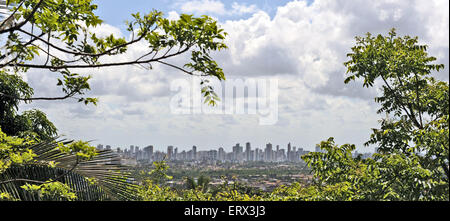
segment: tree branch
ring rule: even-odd
[[[18,30],[27,23],[29,22],[29,21],[34,15],[40,6],[44,1],[45,0],[40,0],[33,9],[30,14],[25,20],[14,26],[6,29],[0,30],[0,34],[13,31]]]
[[[137,38],[123,44],[119,45],[116,46],[104,51],[105,52],[98,53],[92,54],[94,53],[84,53],[86,52],[68,50],[50,43],[49,40],[46,40],[34,35],[31,33],[27,31],[22,29],[18,29],[18,31],[30,36],[35,37],[42,42],[50,47],[51,47],[65,53],[71,54],[77,56],[81,56],[98,57],[109,54],[110,53],[115,50],[122,48],[137,42],[143,39],[145,35],[148,31],[148,29],[145,29],[143,33]]]
[[[3,64],[0,64],[0,68],[2,68],[6,66],[11,66],[13,65],[9,65],[18,59],[19,55],[18,54],[15,58]],[[25,47],[29,45],[33,45],[34,47],[34,44],[31,44],[36,40],[38,39],[34,38],[32,39],[31,39],[23,45]],[[12,54],[12,53],[9,52],[4,55],[0,56],[0,60],[2,60],[6,58],[8,56]],[[45,33],[41,33],[40,36],[43,37],[41,36],[45,35]]]
[[[9,18],[4,19],[4,20],[0,25],[0,30],[2,30],[2,28],[8,20],[13,19],[14,19],[13,17],[14,15],[18,10],[24,3],[26,1],[22,1],[16,8],[8,17]]]
[[[416,104],[418,112],[419,117],[419,121],[422,128],[423,126],[422,112],[420,104],[419,87],[419,82],[418,77],[416,73],[414,73],[416,81]]]
[[[414,124],[420,129],[424,128],[423,127],[416,118],[415,112],[413,106],[412,107],[411,103],[407,102],[407,104],[406,104],[410,111],[410,117]],[[402,80],[397,74],[397,78],[400,84],[400,86],[404,88],[404,85]],[[402,102],[401,105],[403,106]],[[403,97],[402,94],[401,96]]]
[[[185,52],[190,48],[186,47],[185,49],[175,53],[164,56],[159,57],[140,61],[137,60],[121,62],[106,63],[94,64],[82,64],[64,65],[58,66],[46,65],[25,63],[9,64],[5,66],[13,66],[29,68],[45,69],[56,70],[64,69],[77,68],[96,68],[103,67],[120,66],[138,64],[143,64],[160,61],[161,60],[176,56]]]
[[[8,97],[14,99],[25,101],[45,100],[49,101],[50,100],[63,100],[74,96],[77,93],[74,91],[64,96],[60,97],[39,97],[27,98],[23,98],[11,95],[10,95],[0,92],[0,95],[3,96]]]
[[[405,111],[407,115],[418,128],[422,129],[422,128],[419,123],[418,123],[416,118],[411,114],[413,113],[409,113],[406,108],[401,99],[401,97],[399,98],[398,96],[392,88],[382,74],[381,76],[384,82],[390,91],[391,91],[398,102],[403,110]],[[410,104],[409,107],[412,112]]]
[[[171,67],[179,70],[187,74],[195,76],[206,76],[204,75],[197,75],[192,72],[190,72],[184,69],[174,65],[161,61],[157,61],[157,62]]]

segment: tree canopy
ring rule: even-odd
[[[4,14],[0,27],[0,35],[2,39],[3,50],[0,55],[0,114],[1,118],[0,125],[6,133],[16,135],[25,127],[32,129],[38,127],[46,128],[40,132],[45,132],[44,137],[55,135],[57,131],[40,112],[30,112],[38,125],[22,124],[16,112],[21,101],[27,103],[38,100],[61,100],[71,98],[75,99],[79,102],[97,104],[98,98],[85,97],[86,91],[90,90],[89,80],[93,77],[88,72],[93,68],[97,68],[130,65],[137,65],[150,71],[153,65],[158,64],[168,66],[188,75],[201,76],[212,76],[221,80],[225,79],[223,71],[211,57],[210,52],[227,48],[223,41],[226,34],[217,24],[214,20],[207,16],[197,17],[190,15],[182,14],[178,20],[171,20],[164,18],[162,13],[155,10],[145,15],[138,13],[132,14],[133,20],[126,23],[130,38],[119,37],[112,34],[107,36],[97,36],[94,29],[102,24],[102,20],[94,13],[97,7],[91,0],[10,0],[5,2],[9,9],[9,13]],[[31,69],[55,72],[57,81],[56,87],[61,88],[62,94],[51,96],[34,96],[35,90],[26,83],[19,74]],[[129,47],[138,43],[143,43],[149,50],[128,60],[123,60],[116,62],[107,62],[104,58],[127,53]],[[190,61],[182,65],[172,63],[169,59],[190,52]],[[202,92],[207,99],[217,100],[205,83]]]
[[[365,146],[376,145],[377,152],[370,159],[352,158],[352,151],[356,149],[355,145],[347,144],[340,146],[335,145],[334,139],[330,138],[319,145],[325,153],[311,153],[302,157],[306,161],[313,171],[319,191],[325,187],[334,189],[326,199],[343,200],[449,200],[449,91],[448,82],[439,81],[432,77],[433,71],[439,71],[445,67],[441,64],[433,64],[436,58],[428,55],[427,46],[418,44],[418,37],[413,38],[409,36],[398,37],[394,29],[386,36],[381,35],[373,36],[369,33],[364,37],[356,37],[356,46],[352,47],[352,53],[346,55],[351,59],[345,63],[348,76],[345,83],[358,79],[363,79],[363,87],[374,87],[376,80],[381,80],[381,95],[374,100],[382,106],[376,113],[384,113],[388,116],[380,121],[381,125],[380,129],[373,129],[370,140],[366,142]]]

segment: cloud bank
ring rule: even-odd
[[[176,19],[180,13],[209,14],[217,18],[228,35],[226,42],[230,49],[213,55],[224,70],[227,78],[256,78],[275,77],[279,79],[279,122],[272,126],[259,126],[257,117],[249,115],[171,115],[169,109],[169,101],[173,94],[170,90],[170,81],[180,77],[190,78],[175,70],[155,65],[153,70],[148,71],[132,66],[88,71],[93,77],[89,96],[100,97],[98,107],[84,106],[71,100],[60,102],[36,102],[30,105],[21,105],[22,110],[38,107],[46,112],[62,133],[70,137],[123,147],[133,144],[142,146],[152,144],[164,150],[168,144],[184,149],[196,145],[201,149],[217,148],[221,146],[228,150],[237,142],[243,143],[249,141],[256,147],[261,147],[268,142],[279,144],[283,147],[289,142],[303,148],[312,150],[315,144],[333,135],[339,143],[354,143],[360,146],[369,138],[370,128],[377,127],[379,117],[375,113],[378,106],[372,101],[377,90],[364,88],[357,83],[344,84],[346,54],[355,43],[354,37],[370,32],[374,34],[387,34],[394,26],[400,35],[418,36],[422,42],[429,45],[429,53],[438,58],[437,62],[445,64],[445,69],[435,76],[439,79],[448,81],[449,39],[449,2],[441,0],[406,0],[398,1],[386,0],[374,1],[352,0],[316,0],[310,3],[303,1],[294,1],[279,6],[273,16],[251,3],[224,2],[217,0],[173,1],[173,10],[168,13],[170,19]],[[56,84],[53,74],[31,71],[25,75],[29,83],[35,88],[36,94],[54,95],[60,92],[52,86]],[[118,28],[105,23],[96,32],[124,35]],[[134,56],[146,49],[137,44],[129,49],[130,53],[121,57],[109,58],[118,60]]]

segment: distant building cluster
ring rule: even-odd
[[[233,163],[254,162],[297,162],[301,161],[300,155],[301,156],[310,152],[301,148],[297,148],[289,143],[285,150],[278,145],[274,148],[272,144],[268,143],[264,149],[260,148],[252,148],[250,142],[246,142],[245,148],[238,143],[232,147],[232,152],[226,152],[222,146],[217,150],[197,151],[197,147],[193,146],[191,150],[186,151],[184,150],[180,152],[177,147],[171,145],[167,147],[167,152],[155,151],[153,145],[150,145],[141,149],[139,146],[130,145],[130,147],[123,149],[119,147],[114,150],[120,155],[124,164],[132,165],[150,163],[154,161],[190,161],[207,162],[211,163],[216,162],[229,162]],[[363,159],[371,157],[372,153],[359,153],[355,150],[353,157],[361,156]],[[96,149],[103,150],[111,150],[111,146],[99,144]],[[315,148],[315,152],[325,152],[320,148],[318,144]]]
[[[127,164],[150,163],[154,161],[159,161],[163,160],[170,161],[186,161],[219,162],[230,162],[237,163],[257,161],[268,162],[297,162],[301,160],[300,156],[308,153],[309,152],[301,148],[292,147],[290,143],[287,145],[287,149],[282,148],[278,145],[274,148],[271,143],[266,144],[266,148],[252,148],[250,142],[246,142],[245,148],[238,143],[232,147],[232,152],[226,152],[222,146],[217,150],[197,151],[197,147],[193,146],[191,150],[185,151],[179,151],[177,147],[172,146],[168,146],[166,152],[159,151],[155,151],[153,145],[150,145],[141,149],[139,146],[132,145],[128,148],[125,149],[119,148],[114,149],[123,158],[123,163]],[[105,148],[101,143],[96,148],[100,150],[107,149],[111,150],[111,146],[106,144]]]

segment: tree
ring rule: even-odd
[[[20,100],[12,97],[31,97],[33,89],[17,75],[6,74],[3,68],[0,72],[0,93],[11,95],[12,96],[4,96],[0,94],[0,126],[5,134],[23,137],[32,137],[36,139],[48,140],[57,135],[57,130],[53,123],[49,121],[43,112],[35,109],[30,111],[26,111],[21,114],[17,113]]]
[[[439,71],[445,67],[441,64],[431,64],[437,59],[427,54],[427,45],[418,45],[418,37],[412,38],[408,36],[397,37],[394,28],[387,36],[379,35],[375,37],[369,33],[364,37],[356,37],[356,45],[348,55],[350,60],[345,63],[348,75],[344,83],[361,78],[365,87],[373,87],[379,79],[381,85],[381,96],[375,98],[376,102],[381,104],[381,108],[376,113],[384,113],[390,117],[381,120],[381,129],[374,129],[370,139],[365,145],[376,145],[378,153],[374,154],[373,159],[352,158],[351,152],[355,149],[354,145],[347,144],[340,146],[335,145],[332,137],[319,145],[326,153],[311,153],[302,157],[313,170],[319,190],[322,186],[344,185],[348,194],[343,197],[341,190],[337,196],[327,196],[333,199],[390,200],[448,200],[449,184],[449,95],[448,82],[438,81],[431,76],[433,71]]]
[[[193,190],[197,189],[204,192],[207,192],[209,188],[210,178],[203,175],[202,175],[196,180],[191,177],[185,177],[185,185],[187,189],[193,189]]]
[[[148,173],[143,172],[143,175],[148,175],[148,178],[144,178],[142,184],[138,186],[137,196],[138,200],[149,201],[255,201],[264,199],[261,196],[247,192],[252,192],[250,188],[238,183],[235,177],[231,185],[226,177],[222,177],[224,182],[220,187],[216,188],[212,191],[208,191],[210,178],[201,175],[196,182],[192,177],[185,177],[185,184],[187,188],[178,189],[167,186],[165,182],[173,178],[167,175],[167,171],[169,168],[165,161],[157,161],[153,163],[155,167]]]
[[[381,78],[383,83],[381,96],[374,99],[382,105],[378,113],[394,114],[393,118],[382,120],[380,129],[374,129],[370,140],[366,144],[379,144],[379,151],[385,152],[399,151],[404,154],[425,152],[425,156],[422,158],[432,171],[449,179],[449,154],[448,150],[449,98],[448,82],[437,81],[431,75],[433,71],[438,71],[444,68],[444,64],[429,64],[437,59],[426,53],[428,46],[418,44],[418,38],[404,37],[397,37],[394,28],[386,38],[380,35],[375,38],[368,34],[366,38],[357,38],[357,46],[352,48],[353,53],[349,54],[351,60],[344,64],[348,67],[348,73],[351,73],[346,82],[358,78],[364,79],[364,87],[372,86],[375,80]]]
[[[18,114],[19,103],[25,102],[74,99],[85,104],[96,104],[99,99],[84,96],[90,88],[88,71],[94,68],[113,67],[128,65],[137,65],[150,71],[155,63],[167,66],[189,75],[204,77],[215,77],[221,80],[225,79],[223,71],[211,57],[210,52],[227,48],[223,41],[226,34],[223,29],[219,28],[216,22],[208,16],[196,17],[184,14],[177,20],[167,20],[162,13],[155,10],[146,15],[132,14],[133,20],[126,23],[131,39],[122,38],[111,35],[104,37],[95,35],[92,30],[103,22],[94,12],[97,7],[91,0],[10,0],[0,2],[2,8],[6,8],[8,12],[1,11],[0,32],[2,48],[0,55],[0,127],[4,138],[1,143],[0,163],[4,170],[0,182],[0,188],[14,183],[14,189],[19,185],[22,189],[43,193],[56,192],[68,199],[74,199],[66,183],[58,180],[52,175],[53,167],[47,165],[54,161],[35,155],[32,145],[44,146],[50,142],[59,154],[75,157],[70,165],[63,174],[81,173],[80,162],[98,162],[94,159],[99,153],[85,142],[80,141],[55,146],[56,127],[49,121],[44,113],[38,110],[33,110]],[[57,82],[55,86],[61,88],[61,95],[48,96],[34,96],[35,90],[19,75],[32,69],[54,72]],[[16,168],[25,165],[35,168],[42,164],[36,158],[45,162],[45,175],[31,180],[11,176],[18,176],[22,173],[11,173]],[[131,59],[117,62],[107,62],[104,58],[126,54],[130,45],[143,43],[149,48],[146,52]],[[118,191],[123,195],[129,187],[123,179],[115,173],[105,173],[100,176],[107,177],[123,189]],[[207,81],[202,81],[202,92],[206,99],[213,100],[212,105],[217,100],[212,88]],[[183,54],[190,54],[190,61],[182,65],[172,63],[170,59]],[[62,179],[67,176],[55,176]],[[91,171],[85,175],[93,175]],[[84,69],[85,73],[77,72]],[[2,192],[3,196],[9,192]]]
[[[146,15],[142,16],[138,13],[132,15],[134,20],[127,22],[127,29],[132,37],[128,40],[110,35],[106,37],[100,37],[91,31],[103,22],[93,13],[97,6],[90,0],[76,1],[70,0],[10,0],[5,3],[10,7],[10,13],[0,22],[0,35],[5,38],[3,47],[5,51],[0,54],[0,82],[5,85],[0,88],[2,126],[8,134],[12,124],[11,119],[16,117],[13,109],[17,110],[18,102],[30,102],[38,100],[59,100],[74,98],[80,102],[97,104],[97,98],[84,97],[85,92],[90,89],[89,80],[92,76],[80,73],[75,73],[73,69],[82,70],[105,67],[129,65],[138,65],[148,70],[152,70],[152,65],[157,64],[165,65],[190,75],[217,77],[220,81],[225,79],[223,71],[210,56],[211,51],[225,49],[226,45],[222,41],[226,34],[219,28],[214,20],[207,16],[196,18],[191,15],[181,15],[179,20],[171,21],[163,17],[161,12],[153,11]],[[56,86],[61,88],[63,95],[48,97],[35,97],[33,89],[17,74],[31,69],[47,70],[59,73]],[[146,43],[148,51],[129,60],[117,62],[104,62],[103,58],[127,53],[127,48],[140,42]],[[181,66],[170,62],[170,58],[186,53],[191,53],[191,61]],[[212,87],[204,84],[202,92],[206,99],[218,100],[212,91]]]
[[[355,145],[346,144],[339,146],[334,144],[334,138],[330,138],[326,141],[321,142],[320,147],[325,152],[312,152],[302,157],[308,164],[311,168],[314,174],[314,185],[308,189],[310,191],[300,190],[296,191],[304,193],[297,196],[290,196],[306,200],[448,200],[448,183],[435,177],[430,170],[421,165],[419,155],[406,155],[398,152],[394,152],[387,154],[374,154],[373,158],[363,159],[359,157],[354,158],[352,152],[356,148]]]
[[[168,173],[166,173],[169,168],[169,167],[166,162],[167,161],[154,161],[153,164],[155,168],[151,170],[148,174],[149,175],[149,179],[152,183],[160,185],[163,185],[167,180],[171,180],[173,177],[166,174]]]

